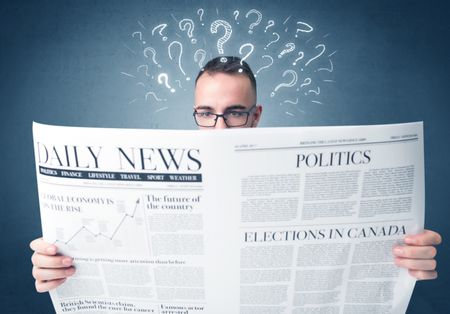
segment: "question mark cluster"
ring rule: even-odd
[[[241,57],[241,64],[245,61],[251,65],[259,84],[266,86],[273,86],[271,90],[259,91],[259,97],[265,100],[266,104],[274,103],[289,104],[297,107],[309,103],[322,104],[321,97],[328,84],[333,83],[334,69],[332,58],[336,52],[329,49],[326,42],[330,34],[320,35],[310,21],[298,20],[293,15],[279,20],[272,17],[265,17],[261,10],[251,9],[245,12],[238,10],[223,12],[198,8],[189,16],[177,17],[173,15],[162,23],[150,26],[138,21],[140,28],[131,34],[129,49],[138,56],[141,55],[135,71],[120,72],[129,78],[133,78],[144,89],[142,98],[149,102],[168,102],[178,91],[192,93],[191,77],[201,70],[208,59],[218,56],[236,55]],[[293,116],[291,112],[285,111],[288,115]]]

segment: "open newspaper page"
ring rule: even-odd
[[[40,207],[44,240],[57,245],[61,254],[73,256],[77,272],[60,287],[50,293],[57,313],[161,313],[327,313],[405,313],[415,280],[393,264],[392,246],[407,234],[422,231],[424,201],[422,124],[412,123],[403,125],[225,130],[210,132],[58,127],[34,124],[33,128]]]
[[[227,183],[227,208],[232,211],[239,207],[239,220],[240,269],[240,313],[252,314],[263,313],[347,313],[405,313],[415,282],[405,269],[400,269],[393,264],[392,248],[407,234],[417,233],[423,229],[424,209],[424,184],[422,123],[397,125],[338,127],[286,128],[237,131],[232,137],[222,133],[220,142],[234,147],[225,158],[227,167],[221,178]]]
[[[41,216],[44,240],[57,245],[60,253],[74,257],[76,273],[57,289],[50,292],[57,313],[206,313],[206,290],[215,291],[213,287],[205,287],[206,265],[205,255],[209,252],[205,238],[205,211],[215,210],[205,203],[205,194],[212,195],[215,182],[208,182],[208,172],[207,151],[215,148],[205,146],[203,138],[207,134],[194,131],[190,132],[59,127],[34,124],[33,129]],[[223,261],[216,262],[212,257],[214,252],[210,252],[208,262],[215,267]],[[209,220],[212,225],[219,223]],[[195,134],[195,140],[190,139]]]

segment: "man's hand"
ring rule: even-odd
[[[41,237],[34,240],[29,244],[34,253],[31,259],[33,264],[32,275],[36,279],[35,284],[36,290],[39,292],[46,292],[55,288],[62,284],[67,278],[75,273],[75,269],[72,265],[73,260],[71,257],[63,256],[57,254],[57,248],[55,245],[44,242]]]
[[[435,257],[438,252],[434,246],[440,244],[442,240],[441,236],[436,232],[429,230],[425,230],[421,233],[416,235],[409,235],[404,238],[405,245],[397,246],[392,249],[395,256],[394,262],[397,266],[407,268],[412,276],[420,280],[428,280],[437,278],[436,263]]]

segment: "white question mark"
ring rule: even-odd
[[[242,65],[245,60],[251,55],[254,49],[254,46],[250,43],[246,43],[241,46],[239,50],[239,54],[243,54],[242,50],[246,47],[249,47],[250,49],[248,53],[241,59],[240,64]],[[242,69],[239,69],[239,72],[242,72]]]
[[[142,33],[139,31],[134,32],[132,33],[132,37],[135,38],[135,35],[139,35],[139,39],[142,43],[143,44],[147,43],[144,41],[142,41]]]
[[[145,74],[146,76],[150,76],[148,72],[148,65],[141,65],[137,67],[137,70],[138,74],[141,68],[145,68]]]
[[[255,78],[261,70],[265,69],[270,67],[273,63],[274,62],[272,57],[268,55],[263,55],[262,58],[269,58],[271,61],[268,65],[264,66],[257,70],[256,75],[255,73]]]
[[[204,13],[204,10],[201,8],[197,10],[197,14],[201,17],[199,17],[200,22],[202,22],[202,18]],[[204,23],[201,23],[202,26],[204,26]]]
[[[279,41],[280,37],[280,35],[278,33],[274,32],[273,35],[274,35],[278,38],[277,39],[270,42],[269,43],[264,49],[267,50],[267,49],[270,45]]]
[[[298,25],[300,25],[300,28],[297,28],[295,37],[298,38],[298,32],[302,32],[309,33],[313,31],[313,27],[308,24],[307,23],[298,21],[297,24]]]
[[[303,51],[300,51],[298,54],[299,57],[295,59],[295,61],[293,63],[294,66],[298,63],[296,62],[300,60],[303,59],[304,55]]]
[[[180,30],[185,31],[187,27],[187,32],[188,36],[191,40],[192,44],[195,44],[197,40],[194,38],[193,37],[193,33],[195,26],[193,20],[189,19],[183,19],[179,22],[179,26]]]
[[[285,100],[282,102],[287,103],[294,104],[294,105],[298,104],[299,100],[297,97],[295,101],[289,100]]]
[[[146,102],[148,99],[149,95],[152,95],[157,102],[166,101],[166,99],[161,99],[157,97],[156,93],[155,93],[151,91],[150,91],[146,93],[145,98]]]
[[[167,41],[168,38],[163,35],[162,32],[167,26],[168,25],[164,23],[162,24],[161,24],[157,26],[152,29],[152,36],[154,36],[155,31],[159,29],[159,32],[158,32],[161,37],[162,35],[162,40],[165,41]]]
[[[275,24],[274,20],[270,20],[269,19],[268,24],[266,27],[264,32],[268,32],[266,31],[271,27],[275,25]]]
[[[317,55],[312,58],[305,63],[305,67],[309,65],[312,61],[318,58],[324,53],[326,49],[324,44],[319,44],[314,48],[316,49],[320,47],[321,49],[322,47],[322,51]]]
[[[152,54],[152,60],[154,63],[155,64],[159,67],[161,67],[161,65],[157,63],[156,58],[156,50],[154,48],[150,47],[146,47],[143,52],[143,53],[146,58],[150,58],[149,57],[147,54],[147,53],[149,50]]]
[[[302,84],[300,85],[301,89],[302,87],[310,85],[312,81],[311,80],[310,78],[306,78]]]
[[[211,24],[211,28],[210,29],[211,33],[216,34],[218,31],[218,27],[221,26],[225,29],[225,34],[221,37],[218,39],[217,44],[218,51],[221,55],[222,54],[224,53],[223,46],[229,39],[231,36],[232,32],[232,28],[230,24],[226,21],[222,20],[216,20]]]
[[[282,83],[276,86],[275,90],[271,93],[271,97],[274,97],[276,93],[279,89],[283,87],[287,87],[288,88],[293,86],[297,83],[298,77],[297,73],[293,70],[285,70],[283,73],[282,77],[284,78],[286,75],[290,74],[293,76],[292,80],[288,83]]]
[[[175,91],[175,89],[170,86],[168,82],[168,74],[164,73],[162,73],[158,75],[158,82],[159,84],[163,84],[164,82],[165,87],[169,89],[173,94]]]
[[[258,25],[259,25],[262,19],[262,14],[258,10],[252,9],[246,13],[246,18],[247,18],[252,14],[256,14],[257,16],[257,20],[253,23],[250,24],[248,33],[251,34],[253,34],[253,28]]]
[[[197,61],[200,68],[204,67],[203,66],[203,63],[206,58],[206,51],[202,49],[198,49],[194,54],[194,60],[196,63]],[[200,54],[201,56],[200,61],[199,58]]]
[[[168,47],[168,52],[170,60],[174,60],[173,59],[171,52],[171,49],[173,45],[178,45],[180,48],[180,53],[178,59],[179,68],[181,72],[182,72],[185,77],[186,75],[186,74],[182,67],[181,60],[181,59],[183,52],[183,47],[181,43],[177,41],[173,41]],[[190,79],[190,77],[186,77],[186,80],[189,81]]]
[[[279,59],[281,59],[284,55],[293,51],[294,49],[295,51],[295,44],[293,43],[288,43],[284,46],[287,48],[283,50],[278,56]]]
[[[334,68],[333,64],[331,60],[332,59],[328,59],[330,64],[330,68],[320,68],[317,70],[318,72],[321,71],[333,72]]]
[[[235,18],[236,23],[239,24],[239,21],[238,23],[237,19],[239,15],[239,11],[237,10],[236,9],[233,13],[233,14]]]
[[[307,92],[309,93],[313,93],[317,95],[321,94],[320,93],[320,88],[318,85],[317,90],[317,91],[312,89]]]

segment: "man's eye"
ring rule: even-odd
[[[206,118],[210,117],[214,114],[213,113],[209,112],[197,112],[197,114],[199,117]]]
[[[243,112],[235,111],[229,111],[231,112],[227,112],[227,115],[230,117],[241,117],[245,115],[247,113]]]

